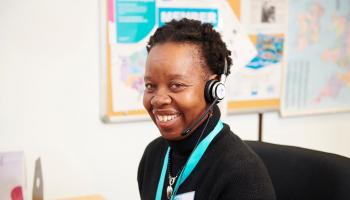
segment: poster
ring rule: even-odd
[[[282,102],[281,112],[283,116],[287,116],[333,112],[346,111],[350,110],[350,8],[350,4],[348,0],[338,0],[334,1],[322,0],[306,0],[304,1],[289,1],[289,9],[294,12],[289,12],[288,29],[286,44],[288,48],[286,49],[287,61],[283,74],[284,78]]]
[[[240,0],[241,6],[241,21],[247,32],[251,35],[262,34],[260,33],[267,34],[275,34],[284,33],[286,29],[287,16],[288,4],[288,0]]]
[[[287,0],[278,1],[272,0],[228,0],[234,9],[240,20],[241,26],[250,39],[256,49],[256,53],[251,60],[247,62],[233,74],[230,82],[231,86],[229,88],[230,95],[228,103],[228,109],[229,113],[256,112],[260,113],[272,110],[278,110],[280,105],[282,71],[282,67],[284,60],[284,38],[287,19],[287,9],[288,7]],[[270,10],[270,15],[263,17],[263,10]]]
[[[170,0],[138,0],[134,1],[116,0],[106,0],[102,6],[103,12],[103,16],[101,21],[102,37],[101,57],[102,59],[101,100],[101,117],[103,121],[108,122],[138,120],[149,118],[143,107],[142,101],[144,85],[143,80],[144,69],[147,53],[145,47],[150,35],[160,26],[172,19],[190,18],[213,24],[214,28],[218,30],[222,35],[229,48],[232,52],[234,61],[233,71],[242,68],[254,58],[257,53],[256,49],[241,26],[230,4],[226,1],[219,0],[215,1],[201,1],[200,5],[197,0],[188,1]],[[228,91],[233,86],[229,82],[231,75],[228,79]],[[232,96],[228,95],[227,101],[230,102]]]
[[[280,95],[281,75],[282,64],[284,44],[284,35],[271,35],[259,34],[251,38],[256,46],[257,52],[255,56],[245,65],[232,75],[229,83],[233,85],[229,88],[230,100],[228,104],[229,111],[234,112],[250,111],[259,112],[264,112],[264,111],[278,108]]]

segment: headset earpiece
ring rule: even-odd
[[[206,102],[210,104],[211,103],[215,100],[214,96],[212,94],[213,89],[212,89],[215,83],[220,82],[214,79],[212,80],[207,81],[206,85],[205,86],[205,92],[204,90],[205,100],[208,101]]]
[[[218,102],[222,100],[225,96],[225,88],[224,84],[217,80],[209,80],[206,84],[204,94],[205,94],[205,98],[208,104],[214,102],[215,99],[218,99]]]
[[[207,81],[206,86],[205,84],[205,89],[204,93],[206,101],[210,104],[210,103],[214,102],[215,99],[217,99],[217,103],[221,101],[225,96],[226,90],[225,91],[225,86],[227,70],[227,62],[225,58],[224,71],[222,75],[221,73],[220,80],[221,81],[214,79]]]

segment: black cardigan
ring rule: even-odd
[[[224,127],[220,132],[213,140],[196,167],[185,181],[179,188],[177,195],[194,191],[195,193],[195,199],[204,200],[210,199],[231,200],[275,200],[275,195],[274,190],[269,176],[263,163],[249,147],[237,136],[231,132],[229,126],[224,123]],[[160,137],[151,142],[146,148],[139,165],[138,174],[138,182],[141,199],[146,200],[154,200],[155,197],[163,163],[167,148],[170,146],[173,152],[171,156],[173,165],[171,174],[174,176],[182,167],[191,153],[197,141],[205,123],[200,126],[187,138],[181,141],[174,142],[168,141]],[[220,118],[220,112],[217,106],[215,106],[213,116],[209,121],[207,127],[201,140],[211,132]],[[166,174],[162,195],[162,199],[166,200],[166,188],[168,184],[168,177]]]

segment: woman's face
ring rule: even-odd
[[[147,57],[145,73],[145,89],[143,101],[144,106],[165,139],[172,140],[178,140],[182,139],[181,133],[187,128],[196,120],[197,120],[204,111],[207,105],[204,97],[205,77],[205,69],[201,61],[198,46],[191,44],[168,42],[156,45],[152,48]]]

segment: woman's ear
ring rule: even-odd
[[[209,80],[211,80],[215,79],[219,81],[220,77],[216,74],[213,74],[209,76]]]

